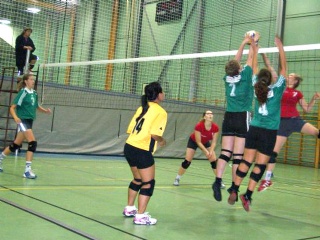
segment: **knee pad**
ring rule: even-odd
[[[11,152],[15,152],[18,148],[19,149],[20,146],[18,145],[13,142],[13,143],[9,145],[9,149]]]
[[[129,188],[137,192],[141,189],[142,184],[137,184],[132,181],[131,181],[129,185]],[[142,180],[140,179],[133,179],[137,182],[142,183]]]
[[[142,186],[150,184],[150,187],[148,188],[141,188],[140,190],[140,194],[143,195],[151,197],[153,194],[155,184],[155,180],[153,179],[148,182],[142,182]]]
[[[227,162],[227,164],[230,160],[230,157],[227,156],[223,154],[220,154],[219,159],[221,159]]]
[[[216,162],[218,161],[209,162],[211,163],[211,165],[212,169],[216,169],[217,163]]]
[[[250,178],[256,182],[259,182],[263,175],[265,171],[266,167],[266,165],[264,164],[255,164],[254,169],[257,168],[259,169],[259,173],[256,173],[252,171],[250,175]]]
[[[186,160],[186,158],[182,163],[182,165],[181,163],[182,168],[187,169],[191,164],[191,162]]]
[[[243,172],[238,169],[240,168],[237,168],[236,173],[236,175],[240,177],[241,178],[245,178],[248,172]]]
[[[239,165],[240,164],[243,157],[243,154],[233,154],[233,164],[235,164]],[[239,157],[240,158],[235,158],[235,157]]]
[[[37,141],[32,141],[28,143],[28,147],[27,151],[35,152],[37,147]]]
[[[276,159],[278,154],[275,152],[273,152],[270,157],[269,162],[270,163],[276,163]]]
[[[252,163],[249,162],[244,159],[242,159],[240,163],[241,165],[241,163],[245,164],[248,168],[247,172],[243,172],[239,170],[239,166],[236,171],[236,175],[242,178],[246,177],[247,174],[252,164]]]

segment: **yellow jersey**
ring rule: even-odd
[[[140,149],[152,152],[153,154],[156,150],[156,146],[155,141],[151,136],[152,135],[162,136],[164,132],[166,126],[167,120],[167,112],[157,103],[152,102],[148,102],[149,106],[148,110],[142,118],[136,123],[136,120],[142,111],[142,107],[138,108],[129,125],[127,131],[128,134],[130,134],[126,142],[126,143]]]

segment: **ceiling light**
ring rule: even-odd
[[[40,9],[31,7],[29,9],[28,7],[26,11],[31,13],[35,14],[41,11]]]
[[[6,24],[7,25],[11,23],[11,21],[7,19],[0,19],[0,23],[2,24]]]

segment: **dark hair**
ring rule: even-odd
[[[301,76],[294,73],[290,73],[294,75],[294,79],[298,82],[294,85],[294,89],[296,89],[300,84],[303,80],[303,78]]]
[[[30,30],[32,34],[32,28],[28,27],[25,27],[20,35],[24,35],[25,32],[29,30]]]
[[[225,66],[225,71],[227,75],[233,77],[237,75],[239,75],[240,67],[240,63],[236,60],[232,59],[234,60],[230,60]]]
[[[148,110],[149,106],[147,102],[156,100],[160,92],[161,94],[162,92],[162,88],[159,82],[152,82],[145,86],[144,91],[144,93],[146,94],[142,95],[141,100],[142,111],[138,118],[136,119],[137,123],[145,114]]]
[[[268,93],[269,89],[269,85],[271,84],[272,80],[272,76],[271,72],[267,69],[261,69],[258,74],[257,77],[258,80],[254,86],[255,92],[257,99],[261,105],[267,102]]]
[[[23,79],[18,82],[18,88],[17,86],[18,90],[19,92],[22,88],[26,87],[25,81],[29,79],[29,77],[33,76],[33,74],[24,74],[22,78]]]
[[[205,110],[207,111],[203,112],[202,117],[200,120],[200,122],[204,122],[206,120],[204,118],[208,111],[212,112],[211,111],[212,110]],[[213,114],[214,113],[212,113],[212,114]]]

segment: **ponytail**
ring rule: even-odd
[[[261,105],[267,102],[267,100],[269,89],[269,85],[271,84],[272,76],[271,72],[269,70],[265,69],[261,69],[257,76],[258,81],[256,83],[254,86],[255,92],[257,99],[260,104]]]
[[[145,94],[141,96],[141,101],[142,111],[138,118],[136,119],[136,123],[137,122],[145,115],[148,110],[149,106],[148,101],[155,101],[160,93],[162,93],[162,88],[159,82],[153,82],[145,86],[144,92]]]

